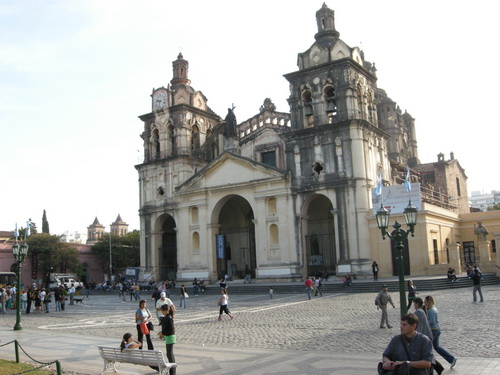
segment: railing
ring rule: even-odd
[[[41,362],[36,360],[28,354],[26,352],[18,342],[17,340],[13,340],[13,341],[3,344],[0,345],[0,347],[1,347],[14,343],[15,347],[16,364],[20,362],[19,355],[19,349],[21,349],[26,356],[31,360],[36,363],[40,365],[29,370],[14,374],[15,375],[23,374],[38,370],[39,369],[47,367],[52,365],[55,364],[56,366],[57,375],[62,375],[62,371],[61,366],[59,361],[57,360],[50,362]]]

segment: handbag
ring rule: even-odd
[[[154,326],[152,322],[150,321],[147,322],[147,326],[149,330],[149,331],[153,331],[154,330]],[[147,309],[148,315],[150,319],[152,317],[150,311],[149,313],[149,309]]]
[[[141,323],[140,324],[140,328],[141,332],[145,335],[148,335],[149,334],[149,330],[147,324],[143,322]]]
[[[383,363],[379,362],[377,370],[379,375],[411,375],[414,373],[412,368],[409,364],[405,363],[398,365],[393,369],[395,370],[385,370],[383,367]]]
[[[184,296],[186,299],[190,297],[189,296],[187,292],[184,292]]]

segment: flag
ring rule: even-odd
[[[406,191],[409,192],[411,191],[411,184],[410,177],[411,179],[410,170],[408,166],[407,169],[407,174],[404,183]]]
[[[25,233],[25,237],[30,236],[31,223],[29,219],[26,224],[27,225]]]
[[[377,196],[381,195],[382,189],[382,171],[380,171],[378,180],[378,184],[376,188],[376,194]]]
[[[19,233],[17,223],[16,224],[14,234],[15,239],[16,237],[16,242],[18,237],[19,237]]]

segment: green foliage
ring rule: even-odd
[[[81,264],[79,260],[77,250],[69,243],[61,242],[59,236],[47,234],[47,232],[28,236],[27,241],[29,248],[29,254],[38,254],[38,272],[39,270],[44,278],[51,272],[72,272],[78,274],[81,272]]]
[[[487,208],[487,212],[488,211],[500,210],[500,204],[496,204],[492,206],[488,206]]]
[[[46,214],[46,210],[44,209],[43,213],[42,222],[42,233],[45,233],[50,234],[49,225]]]
[[[111,247],[113,270],[122,269],[128,267],[138,267],[140,264],[140,234],[138,230],[135,230],[123,236],[111,235]],[[101,262],[103,272],[108,272],[109,268],[109,255],[110,251],[109,238],[109,234],[107,234],[102,237],[101,241],[97,242],[92,248],[92,251],[97,254]]]

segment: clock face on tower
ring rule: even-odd
[[[154,94],[153,99],[153,110],[158,110],[163,108],[166,107],[167,97],[165,92],[161,91]]]

